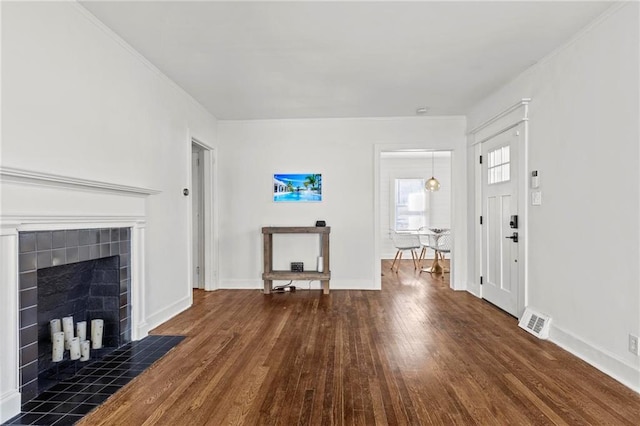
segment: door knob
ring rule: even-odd
[[[505,237],[505,238],[514,240],[512,241],[516,243],[518,242],[518,233],[516,232],[512,232],[514,233],[510,236]]]

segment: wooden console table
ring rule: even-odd
[[[321,281],[323,294],[329,294],[330,268],[329,236],[330,232],[330,227],[263,227],[262,229],[264,248],[263,256],[264,266],[264,271],[262,275],[264,282],[264,294],[270,294],[272,289],[272,280],[316,280]],[[273,234],[319,234],[321,238],[321,242],[323,261],[323,272],[311,271],[298,272],[286,271],[273,271]]]

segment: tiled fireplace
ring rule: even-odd
[[[156,190],[113,182],[93,180],[10,166],[3,163],[0,167],[0,191],[2,195],[0,218],[0,325],[3,329],[0,347],[0,424],[20,413],[21,403],[37,392],[38,360],[52,363],[48,325],[49,319],[73,315],[76,322],[100,317],[105,320],[104,344],[124,347],[134,344],[148,335],[145,295],[146,226],[149,197],[161,193]],[[55,364],[62,372],[86,366],[86,363],[72,362],[67,351],[64,359],[71,364],[62,365],[65,361]],[[71,297],[61,297],[54,291],[66,289],[71,293]],[[82,287],[80,282],[90,282],[90,287]],[[90,339],[90,322],[86,333]],[[72,277],[82,277],[79,282]],[[92,350],[92,361],[96,359]]]
[[[75,322],[100,318],[105,320],[104,344],[109,349],[95,352],[91,355],[107,352],[131,341],[131,227],[113,228],[72,229],[47,231],[18,232],[19,294],[19,383],[23,402],[31,399],[43,390],[43,377],[58,367],[52,363],[49,324],[50,319],[73,315]],[[61,363],[71,363],[68,359]],[[40,386],[38,379],[41,375]]]

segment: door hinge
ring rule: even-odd
[[[480,219],[479,222],[481,226],[483,223],[483,216],[480,216]]]
[[[480,285],[483,285],[483,276],[480,276]]]
[[[483,162],[483,158],[481,154],[479,157],[479,164],[482,164]]]
[[[200,268],[198,265],[196,268],[196,274],[199,275],[200,273]]]

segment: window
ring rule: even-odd
[[[487,173],[488,173],[487,179],[489,185],[509,181],[510,179],[510,146],[505,146],[489,152],[488,155]]]
[[[394,222],[394,229],[398,231],[407,230],[416,230],[422,226],[426,226],[426,194],[424,188],[425,179],[419,178],[406,178],[401,179],[395,179],[395,194],[394,211],[395,215]]]

